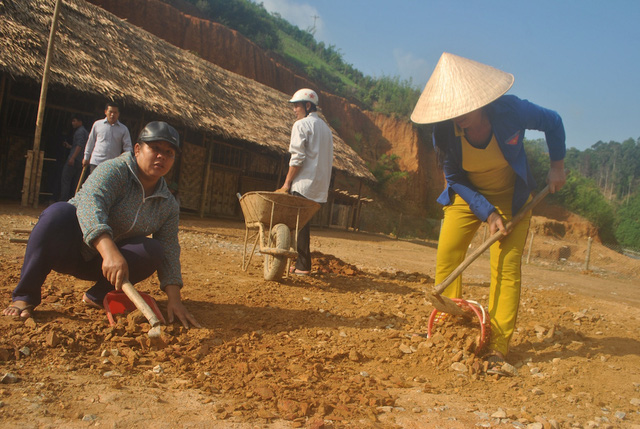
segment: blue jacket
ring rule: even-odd
[[[566,150],[565,143],[565,132],[561,117],[556,112],[541,107],[512,95],[505,95],[485,107],[497,142],[505,158],[516,174],[516,179],[512,207],[512,213],[519,211],[526,202],[531,192],[536,186],[527,161],[523,141],[525,129],[544,131],[551,161],[564,159]],[[437,200],[440,204],[447,205],[451,204],[451,198],[454,193],[460,195],[469,205],[474,214],[484,222],[496,208],[472,186],[462,166],[462,152],[461,137],[456,137],[452,121],[446,121],[435,125],[433,129],[433,146],[444,155],[444,170],[447,187]]]

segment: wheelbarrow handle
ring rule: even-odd
[[[498,230],[488,239],[469,255],[465,259],[458,267],[447,276],[447,278],[434,289],[433,294],[440,295],[463,271],[494,243],[502,238],[505,234]],[[519,211],[506,226],[505,230],[510,231],[516,224],[520,222],[525,215],[531,210],[550,192],[548,184],[543,190],[539,192],[536,196]]]
[[[137,291],[129,280],[123,281],[122,289],[127,296],[143,314],[150,324],[152,328],[156,326],[161,324],[161,322],[151,308],[147,303],[141,296]]]

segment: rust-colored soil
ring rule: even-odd
[[[431,307],[424,295],[433,286],[436,242],[394,240],[378,235],[330,230],[313,230],[314,271],[310,277],[289,277],[281,283],[263,281],[260,256],[255,256],[247,272],[240,270],[244,232],[243,223],[184,216],[181,222],[182,259],[185,284],[182,297],[204,327],[187,330],[177,325],[164,328],[161,342],[151,343],[145,334],[149,327],[137,313],[122,318],[111,328],[103,311],[86,308],[80,297],[89,284],[52,272],[44,285],[44,302],[27,322],[0,317],[0,417],[3,427],[228,428],[459,428],[640,427],[639,263],[594,243],[589,271],[583,271],[585,243],[536,234],[529,264],[523,265],[523,290],[517,330],[508,361],[518,370],[515,377],[488,375],[473,352],[479,324],[450,319],[436,325],[434,337],[425,337]],[[5,306],[19,277],[25,244],[9,242],[16,229],[31,229],[39,211],[3,204],[0,215],[0,292]],[[484,255],[464,273],[465,295],[486,304],[489,278],[488,258]],[[166,301],[155,278],[136,286],[154,296],[164,312]]]

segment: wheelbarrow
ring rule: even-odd
[[[290,260],[297,257],[297,247],[298,233],[311,219],[320,207],[318,203],[304,198],[283,193],[260,191],[253,191],[243,195],[237,194],[244,217],[246,226],[242,261],[242,269],[246,272],[258,245],[260,254],[264,255],[264,280],[279,281],[285,272]],[[253,241],[251,251],[247,251],[250,246]]]

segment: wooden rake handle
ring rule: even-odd
[[[493,244],[505,235],[498,229],[491,237],[481,244],[478,248],[465,258],[465,259],[455,270],[450,273],[444,281],[435,287],[433,294],[440,295],[461,273],[485,251]],[[506,226],[506,230],[509,231],[531,210],[549,193],[549,187],[548,185],[540,192],[514,216],[510,222]]]
[[[87,165],[82,168],[81,174],[79,179],[75,190],[75,194],[77,194],[79,191],[82,185],[87,171],[89,167],[89,165]]]
[[[149,322],[152,328],[162,323],[151,308],[147,303],[141,296],[137,291],[129,280],[125,280],[122,285],[122,289],[127,296],[142,313]]]

